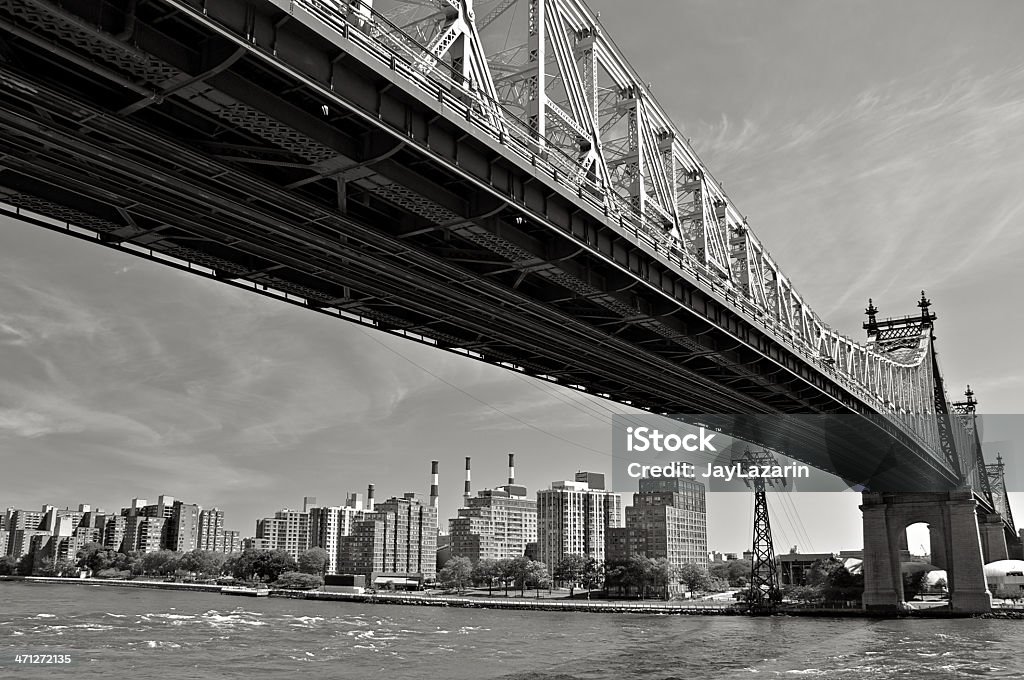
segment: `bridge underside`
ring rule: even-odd
[[[713,279],[696,286],[627,225],[615,224],[518,156],[513,156],[454,117],[450,107],[400,86],[400,78],[339,34],[327,37],[297,11],[293,16],[269,0],[131,1],[64,0],[60,8],[43,0],[0,0],[0,197],[5,213],[229,283],[655,412],[710,414],[842,414],[857,422],[831,431],[826,442],[814,427],[773,434],[741,428],[731,434],[768,445],[785,436],[796,458],[855,482],[870,482],[874,488],[952,488],[956,481],[946,467],[915,442],[872,414],[855,390],[798,354],[785,339],[760,330],[742,301]]]

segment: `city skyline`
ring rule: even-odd
[[[441,460],[441,517],[454,517],[461,494],[460,459],[473,455],[476,488],[501,485],[506,451],[520,455],[519,477],[533,492],[580,469],[608,470],[612,413],[630,409],[221,286],[31,227],[0,219],[0,440],[5,478],[18,483],[0,485],[0,504],[33,507],[49,499],[105,505],[129,487],[146,498],[173,492],[192,499],[223,498],[232,523],[246,532],[268,509],[265,498],[296,504],[306,494],[338,502],[373,481],[384,497],[429,489],[429,460]],[[907,2],[874,17],[861,2],[829,8],[810,1],[760,7],[753,3],[701,3],[699,12],[667,5],[661,25],[652,25],[630,7],[604,0],[592,3],[602,21],[748,217],[752,226],[825,321],[859,339],[863,306],[871,296],[886,316],[913,312],[918,290],[926,289],[938,315],[938,345],[951,397],[971,383],[986,413],[1021,413],[1021,365],[1008,341],[1024,328],[1024,310],[1006,303],[1005,292],[1018,290],[1024,233],[1017,229],[1024,208],[1017,184],[1024,173],[1024,67],[1005,62],[1017,39],[1010,14],[1024,11],[1009,3],[1001,21],[955,3]],[[857,494],[809,497],[794,496],[811,539],[803,550],[853,548],[861,541]],[[730,495],[708,497],[709,547],[735,552],[749,542],[750,497]],[[679,52],[667,59],[663,47],[670,26]],[[981,332],[995,315],[1000,332]],[[1013,499],[1021,517],[1021,494]]]

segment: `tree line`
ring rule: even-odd
[[[710,572],[701,565],[685,564],[676,569],[666,558],[652,558],[636,554],[628,560],[600,562],[586,555],[570,554],[563,556],[550,572],[546,564],[522,556],[503,559],[481,559],[474,564],[467,557],[454,557],[438,572],[437,581],[439,586],[460,592],[472,587],[487,588],[489,596],[497,589],[503,589],[506,597],[510,588],[524,596],[527,589],[541,590],[556,586],[569,588],[569,597],[574,597],[576,588],[585,589],[588,599],[594,589],[603,589],[606,595],[670,598],[672,592],[684,587],[691,592],[713,592],[725,590],[731,586],[744,585],[751,569],[749,561],[736,560],[737,566],[730,565],[731,570]]]
[[[220,579],[226,577],[245,583],[271,583],[284,588],[312,589],[321,586],[329,564],[329,557],[326,550],[316,547],[302,553],[297,560],[283,550],[246,550],[235,554],[197,550],[182,552],[168,550],[123,553],[105,548],[99,543],[88,543],[76,554],[75,559],[38,562],[30,552],[19,559],[11,556],[0,557],[0,575],[47,576],[77,577],[83,569],[98,578],[119,578],[124,579],[145,576],[187,581]]]

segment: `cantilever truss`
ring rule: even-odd
[[[581,0],[292,0],[272,3],[302,21],[314,20],[325,37],[333,32],[346,43],[344,55],[386,68],[394,86],[421,97],[443,115],[464,120],[464,133],[490,140],[497,152],[531,168],[545,188],[575,197],[577,207],[636,245],[660,265],[677,271],[697,288],[823,375],[822,383],[843,389],[928,451],[949,470],[978,475],[975,461],[961,460],[966,429],[959,418],[950,418],[928,328],[919,324],[896,342],[874,337],[859,343],[824,324],[795,288],[652,93],[652,87],[637,74]],[[152,92],[170,93],[179,87],[205,92],[206,85],[110,36],[68,18],[55,0],[8,0],[2,4],[5,17],[48,36],[73,41],[85,61],[114,62],[128,77],[126,84],[149,94],[132,111],[157,101]],[[329,168],[336,151],[238,101],[210,102],[221,122],[253,132],[310,163]],[[389,182],[373,189],[376,197],[406,211],[414,203],[422,217],[449,229],[457,215]],[[174,13],[204,12],[205,3],[158,0]],[[293,287],[284,292],[322,303],[315,291]],[[518,205],[524,221],[543,217],[526,203]],[[230,68],[239,51],[209,72]],[[344,180],[339,179],[338,206],[345,204]]]
[[[766,485],[774,485],[778,482],[785,487],[785,479],[764,478],[759,476],[754,478],[752,483],[755,495],[753,524],[752,565],[748,601],[753,606],[762,608],[775,606],[781,599],[781,591],[777,560],[774,549],[766,496]],[[777,461],[771,453],[765,450],[753,452],[748,449],[741,457],[732,461],[734,465],[740,465],[745,473],[752,468],[777,465]],[[744,482],[751,488],[750,478],[745,478]]]
[[[904,340],[911,351],[894,352],[851,339],[824,324],[800,295],[652,94],[652,86],[641,79],[604,31],[594,13],[580,0],[373,0],[373,6],[358,4],[374,23],[363,31],[402,52],[417,68],[447,84],[471,103],[477,128],[494,135],[511,152],[521,154],[580,197],[581,206],[598,210],[664,259],[690,273],[697,283],[720,293],[755,323],[800,353],[932,451],[945,465],[951,465],[941,446],[943,435],[937,427],[936,377],[930,334],[917,327]],[[455,35],[461,41],[459,50],[445,52]]]
[[[985,466],[992,499],[994,506],[1010,529],[1011,533],[1016,534],[1016,529],[1012,514],[1005,481],[1005,467],[1001,455],[997,455],[997,462]]]
[[[965,394],[965,399],[951,404],[952,409],[960,421],[969,438],[976,455],[974,474],[978,484],[977,488],[983,497],[987,499],[992,506],[996,507],[995,501],[993,497],[993,491],[988,472],[988,467],[985,463],[976,413],[978,401],[974,397],[974,393],[968,384]],[[1012,518],[1009,523],[1012,525]]]

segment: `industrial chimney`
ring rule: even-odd
[[[370,483],[368,486],[367,495],[367,499],[366,512],[373,512],[375,508],[374,507],[374,484]]]
[[[464,492],[464,500],[468,507],[468,502],[471,496],[471,457],[466,457]]]
[[[508,466],[509,468],[508,485],[515,485],[515,466],[514,459],[515,455],[513,451],[508,454]]]
[[[432,481],[430,491],[430,506],[436,509],[438,508],[438,492],[439,476],[438,472],[439,466],[439,462],[435,460],[431,462],[431,467]]]

